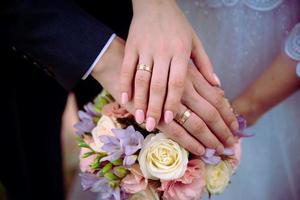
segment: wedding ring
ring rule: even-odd
[[[141,64],[137,65],[137,70],[141,70],[146,71],[150,73],[152,73],[152,72],[151,68],[144,64]]]
[[[176,117],[176,120],[179,124],[184,125],[184,123],[188,120],[192,113],[192,111],[188,109],[183,113],[183,114],[178,117]]]

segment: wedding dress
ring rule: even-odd
[[[286,49],[287,53],[300,52],[300,29],[288,45],[293,48],[283,48],[285,41],[291,30],[300,20],[300,0],[179,0],[178,2],[198,34],[213,64],[214,69],[220,78],[228,98],[233,99],[242,93],[268,66],[278,54]],[[295,200],[300,200],[300,106],[300,93],[298,92],[269,112],[254,126],[247,131],[256,134],[254,138],[243,140],[243,154],[241,167],[233,178],[231,184],[222,195],[213,197],[214,200],[280,200],[284,199]]]

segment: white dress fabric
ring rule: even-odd
[[[280,52],[284,50],[284,44],[287,37],[293,28],[300,20],[300,0],[179,0],[178,3],[192,24],[203,44],[213,64],[215,71],[220,78],[226,94],[230,99],[234,99],[244,91],[269,65]],[[254,138],[243,140],[243,154],[241,167],[233,178],[231,184],[222,195],[211,197],[215,200],[280,200],[284,199],[295,200],[300,200],[300,122],[300,93],[299,91],[262,117],[258,123],[246,131],[257,134]]]

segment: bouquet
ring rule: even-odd
[[[170,200],[185,200],[200,199],[202,195],[206,192],[210,195],[215,194],[221,194],[230,182],[231,177],[235,172],[240,163],[241,151],[240,141],[232,148],[225,148],[224,155],[217,155],[214,149],[206,149],[205,154],[201,157],[195,157],[173,140],[169,139],[167,135],[157,130],[150,133],[135,122],[134,117],[123,108],[106,92],[102,92],[93,102],[84,106],[84,111],[79,111],[80,122],[75,125],[78,136],[78,144],[81,149],[80,156],[81,183],[84,190],[88,190],[98,193],[98,199],[104,199],[123,200],[127,199],[134,200],[157,200],[161,199]],[[246,126],[246,122],[242,117],[238,117],[240,127],[240,131],[234,134],[239,138],[251,136],[243,133],[242,131]]]

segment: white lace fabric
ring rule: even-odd
[[[287,55],[294,60],[299,61],[298,65],[297,63],[296,72],[297,74],[300,78],[300,23],[299,23],[295,25],[295,26],[292,30],[287,39],[285,43],[285,47],[284,50]]]
[[[284,0],[197,0],[199,1],[196,0],[195,3],[200,5],[207,6],[214,8],[225,6],[231,7],[229,6],[234,6],[239,3],[242,3],[248,6],[248,7],[258,11],[268,11],[273,9],[280,5]]]

